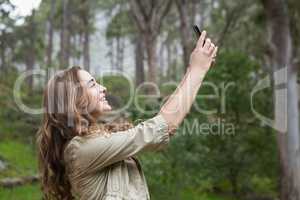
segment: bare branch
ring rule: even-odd
[[[140,7],[137,2],[139,1],[137,0],[131,0],[129,1],[130,5],[130,6],[133,12],[130,12],[140,31],[141,29],[142,33],[144,31],[146,31],[146,21],[145,17],[140,8]]]
[[[154,20],[156,25],[155,30],[160,30],[162,23],[163,20],[162,20],[167,14],[172,6],[173,1],[171,0],[167,0],[163,1],[162,5],[158,5],[160,9],[159,8],[155,14],[154,18],[155,18]]]
[[[228,34],[231,27],[235,25],[239,18],[239,17],[244,11],[248,4],[243,2],[232,9],[227,16],[226,22],[224,27],[221,32],[217,41],[218,46],[221,47],[225,39],[225,38]]]

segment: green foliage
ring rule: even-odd
[[[106,87],[109,95],[111,97],[112,103],[115,107],[113,108],[116,109],[122,107],[125,105],[126,105],[130,98],[130,88],[132,88],[130,85],[129,79],[128,81],[125,77],[116,75],[107,75],[98,79],[98,82]]]
[[[251,181],[252,187],[255,188],[256,192],[261,193],[267,194],[272,197],[275,198],[276,198],[277,193],[273,191],[276,191],[277,184],[271,179],[267,177],[263,177],[263,176],[260,177],[256,175],[253,175]],[[273,190],[270,190],[271,189]]]
[[[120,37],[124,37],[133,35],[135,31],[137,31],[135,27],[133,25],[133,21],[130,19],[129,14],[130,11],[126,10],[120,10],[111,20],[106,30],[106,38],[109,39]]]
[[[41,91],[34,91],[35,95],[31,95],[32,90],[31,92],[25,83],[21,85],[21,90],[18,91],[14,89],[15,82],[19,74],[15,71],[11,70],[5,74],[0,74],[0,87],[1,91],[0,96],[0,104],[1,108],[0,117],[0,139],[9,138],[17,138],[27,142],[33,140],[39,124],[41,116],[28,114],[21,110],[19,106],[15,101],[16,95],[19,96],[23,104],[31,108],[41,108],[42,95]]]
[[[218,98],[215,100],[197,99],[202,102],[198,103],[205,108],[217,107],[220,108],[224,107],[225,112],[219,109],[217,113],[207,116],[209,121],[219,119],[225,123],[230,123],[234,125],[235,131],[234,135],[228,135],[216,136],[211,134],[204,138],[202,142],[208,149],[205,157],[209,158],[204,163],[205,168],[209,169],[207,174],[211,177],[214,177],[215,183],[227,180],[230,182],[232,191],[242,189],[247,186],[253,174],[259,173],[263,176],[265,175],[276,182],[276,176],[278,167],[276,149],[275,135],[270,128],[261,126],[260,121],[256,120],[251,109],[250,95],[252,90],[260,78],[264,78],[265,74],[258,73],[259,66],[245,55],[238,52],[228,50],[220,53],[217,65],[208,75],[208,81],[211,81],[217,85],[221,83],[234,83],[233,87],[229,87],[226,91],[225,96],[226,98],[225,105],[220,105],[222,99]],[[270,90],[268,90],[254,99],[257,107],[264,108],[261,113],[270,113],[272,108],[272,100]],[[267,165],[270,170],[264,171]],[[191,113],[191,117],[199,115]],[[205,88],[201,93],[208,92]],[[270,187],[269,190],[274,189]]]
[[[202,28],[208,30],[211,38],[220,38],[222,43],[216,64],[207,74],[205,82],[214,85],[203,84],[191,111],[171,141],[167,149],[159,153],[149,153],[141,155],[142,164],[146,175],[152,199],[181,200],[232,200],[250,194],[266,195],[275,199],[278,195],[278,180],[279,164],[274,131],[263,124],[254,116],[251,108],[250,95],[257,82],[267,76],[268,69],[261,64],[265,63],[266,47],[265,18],[261,4],[250,1],[242,2],[220,0],[217,5],[205,0],[200,6],[206,14],[201,18]],[[16,19],[11,18],[11,13],[14,8],[9,0],[1,0],[0,5],[0,24],[6,28],[0,31],[1,52],[5,59],[1,60],[0,79],[0,157],[9,163],[8,169],[1,172],[0,178],[31,175],[37,172],[34,137],[42,116],[35,116],[25,113],[16,105],[13,94],[14,83],[18,75],[19,64],[25,64],[30,49],[35,51],[34,61],[38,64],[44,63],[46,40],[46,25],[51,9],[51,0],[43,0],[35,15],[24,17],[24,24],[16,26]],[[71,56],[79,60],[84,52],[79,41],[83,36],[85,29],[91,33],[95,32],[96,13],[105,11],[108,21],[108,25],[105,31],[108,42],[121,38],[134,40],[137,36],[136,26],[130,17],[131,11],[125,0],[108,0],[88,1],[74,0],[68,7],[70,18],[68,30],[71,36]],[[180,23],[176,7],[174,6],[163,22],[158,46],[164,48],[168,47],[171,55],[159,55],[168,60],[167,76],[158,75],[161,82],[181,79],[183,68],[178,49],[181,37],[179,29]],[[161,98],[152,98],[142,95],[146,91],[139,91],[138,101],[139,109],[132,103],[127,110],[131,115],[132,120],[147,119],[157,113],[165,98],[175,90],[175,86],[163,84],[160,86]],[[99,78],[99,82],[107,87],[110,99],[115,109],[123,107],[130,101],[130,84],[123,76],[109,75]],[[38,185],[27,185],[11,189],[0,188],[0,199],[42,199]],[[268,88],[255,94],[253,103],[256,110],[273,119],[273,104],[272,89]],[[32,108],[40,107],[43,93],[39,90],[33,90],[24,84],[18,94],[26,105]],[[293,45],[299,47],[299,1],[288,0],[292,25]],[[56,1],[54,12],[54,37],[60,34],[62,23],[62,1]],[[59,42],[55,39],[54,44],[53,58],[59,57],[59,51],[56,50]],[[13,7],[10,12],[2,8],[3,3]],[[228,134],[228,127],[230,123],[234,128],[234,134]],[[215,111],[209,114],[198,111],[199,109]],[[199,130],[202,125],[214,128]],[[53,59],[53,66],[57,65],[59,59]],[[88,26],[84,21],[85,16],[90,20]],[[228,30],[222,29],[228,25]]]
[[[201,196],[215,191],[240,194],[255,193],[276,196],[278,164],[276,152],[276,146],[275,135],[271,129],[262,126],[252,113],[250,106],[250,94],[257,81],[266,75],[259,70],[258,64],[243,53],[230,50],[220,52],[217,63],[209,73],[205,81],[215,85],[219,93],[216,98],[205,98],[198,96],[196,102],[199,107],[205,110],[211,110],[216,108],[216,112],[212,114],[205,114],[198,111],[194,106],[175,136],[166,150],[158,155],[149,154],[142,157],[143,162],[150,187],[154,194],[156,199],[175,199],[179,196],[197,199]],[[267,90],[256,95],[255,99],[257,108],[263,113],[270,113],[272,104],[271,91]],[[199,94],[214,95],[215,91],[212,87],[208,87],[205,83],[200,90]],[[223,95],[226,99],[225,105],[222,105],[222,82],[225,86],[232,81],[235,85],[228,87]],[[204,124],[222,129],[219,133],[213,128],[208,131],[199,128]],[[226,134],[226,124],[231,124],[234,128],[233,134]],[[161,91],[166,94],[173,90],[172,86],[165,86]],[[226,107],[225,111],[221,110],[222,106]],[[221,124],[215,124],[219,120]]]

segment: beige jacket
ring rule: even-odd
[[[66,147],[64,153],[64,158],[66,165],[67,174],[72,186],[72,194],[78,198],[75,199],[90,200],[148,200],[150,197],[146,181],[139,162],[133,157],[140,152],[150,150],[154,151],[163,148],[169,141],[168,125],[160,113],[159,115],[140,123],[136,126],[125,131],[115,132],[109,135],[99,134],[93,134],[83,137],[77,136],[72,139]]]

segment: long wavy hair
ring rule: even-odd
[[[37,135],[37,139],[38,161],[43,194],[43,199],[60,199],[67,200],[74,199],[71,193],[71,186],[65,172],[65,166],[63,156],[63,152],[65,144],[77,135],[83,135],[87,134],[87,127],[94,119],[86,112],[81,112],[88,107],[88,97],[85,93],[85,89],[80,84],[78,76],[78,71],[82,68],[78,67],[73,67],[69,69],[58,73],[49,80],[44,92],[43,102],[44,114],[42,123]]]
[[[89,127],[93,124],[95,124],[97,115],[88,112],[90,100],[85,87],[81,85],[78,75],[78,71],[82,69],[76,66],[58,73],[49,80],[44,92],[43,101],[44,114],[42,123],[37,133],[37,148],[39,169],[41,180],[41,188],[43,192],[43,199],[48,200],[52,199],[61,200],[70,200],[74,199],[71,192],[71,186],[66,173],[63,152],[66,145],[70,140],[76,136],[85,136],[89,134]],[[121,123],[102,124],[97,128],[110,132],[122,130],[126,130],[133,127],[132,123],[125,122]]]

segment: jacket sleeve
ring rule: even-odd
[[[77,158],[76,163],[80,169],[82,169],[86,172],[92,173],[102,169],[114,163],[125,159],[131,156],[133,156],[142,151],[152,151],[159,150],[169,142],[168,126],[165,120],[161,114],[159,114],[152,118],[140,123],[134,127],[124,131],[113,132],[107,137],[103,135],[98,135],[94,137],[89,138],[85,138],[81,141],[75,154]]]

